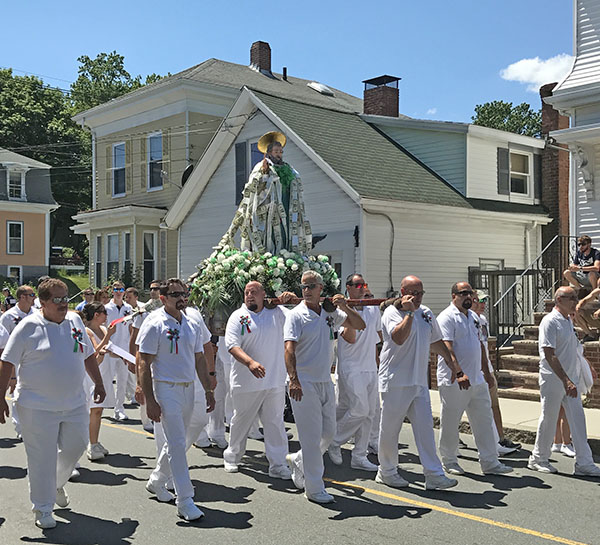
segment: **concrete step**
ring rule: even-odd
[[[539,368],[539,356],[535,355],[512,354],[512,355],[501,356],[500,365],[500,369],[508,371],[524,371],[533,373],[537,373]]]
[[[498,371],[497,378],[499,387],[505,387],[510,388],[519,387],[534,390],[539,388],[538,383],[538,372],[515,370],[501,369]]]
[[[534,325],[539,325],[544,316],[545,316],[549,313],[545,312],[534,312]]]
[[[540,401],[540,397],[539,390],[535,390],[517,387],[512,388],[499,388],[498,393],[499,397],[504,398],[521,400],[532,401]]]
[[[551,299],[546,299],[544,302],[544,308],[545,312],[551,312],[554,307],[554,301]]]
[[[501,357],[505,357],[503,356],[508,355],[515,353],[515,350],[513,346],[507,346],[500,348],[498,351]]]
[[[525,340],[519,340],[513,342],[514,354],[523,355],[538,355],[538,339],[527,339]]]
[[[529,325],[523,327],[523,335],[525,340],[537,340],[538,338],[539,330],[539,326],[535,325]]]

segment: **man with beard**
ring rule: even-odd
[[[487,362],[486,352],[480,340],[479,321],[477,314],[471,310],[474,292],[468,282],[457,282],[451,288],[452,302],[437,318],[442,334],[442,338],[449,350],[453,351],[462,372],[455,373],[448,366],[444,357],[438,354],[437,381],[441,404],[441,427],[439,448],[444,468],[449,474],[460,475],[465,473],[457,460],[459,433],[458,429],[462,415],[466,410],[479,453],[479,460],[483,473],[497,475],[513,472],[512,468],[499,462],[496,443],[493,430],[493,421],[489,389],[494,383]],[[464,373],[469,377],[470,387],[462,390],[460,382],[453,379],[462,377]]]
[[[217,247],[234,246],[234,236],[239,229],[241,236],[240,249],[262,253],[269,252],[275,254],[284,249],[305,254],[312,248],[312,235],[310,225],[305,215],[302,184],[298,172],[282,159],[286,138],[281,132],[269,132],[261,137],[258,143],[258,150],[265,154],[264,160],[256,164],[243,191],[243,198],[229,228]]]

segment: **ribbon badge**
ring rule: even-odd
[[[72,330],[72,336],[74,340],[74,346],[73,351],[74,353],[78,352],[78,351],[83,353],[83,342],[82,344],[83,335],[82,331],[73,327]]]
[[[21,317],[15,316],[14,318],[13,316],[13,321],[15,325],[18,325],[21,320]]]
[[[174,329],[168,329],[167,332],[167,337],[170,341],[170,353],[173,353],[174,348],[175,349],[175,353],[178,354],[178,340],[180,336],[179,333],[179,329],[178,329],[172,328]]]
[[[423,317],[424,321],[430,325],[431,325],[433,316],[429,313],[423,313]]]
[[[329,315],[326,319],[327,324],[329,327],[330,336],[330,340],[333,340],[334,338],[333,330],[334,320],[333,316]]]
[[[249,316],[241,316],[240,318],[241,330],[241,334],[243,337],[244,333],[244,326],[246,329],[246,333],[251,333],[250,326],[249,328],[250,321]]]

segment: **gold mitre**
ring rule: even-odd
[[[259,151],[265,154],[269,145],[273,142],[279,142],[283,148],[286,144],[286,136],[282,133],[277,131],[273,131],[265,134],[259,139],[257,146]]]

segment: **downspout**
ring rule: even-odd
[[[385,213],[381,212],[375,212],[367,210],[363,205],[363,211],[367,213],[372,215],[383,216],[389,221],[390,225],[390,236],[391,238],[389,252],[389,289],[386,294],[387,297],[393,297],[396,293],[393,286],[393,252],[395,237],[395,229],[393,221],[389,215]]]
[[[96,157],[97,159],[96,150],[96,135],[94,130],[91,131],[92,137],[92,210],[96,210],[97,196],[96,197],[97,190],[96,183],[97,179],[96,176],[97,172],[96,165]]]

